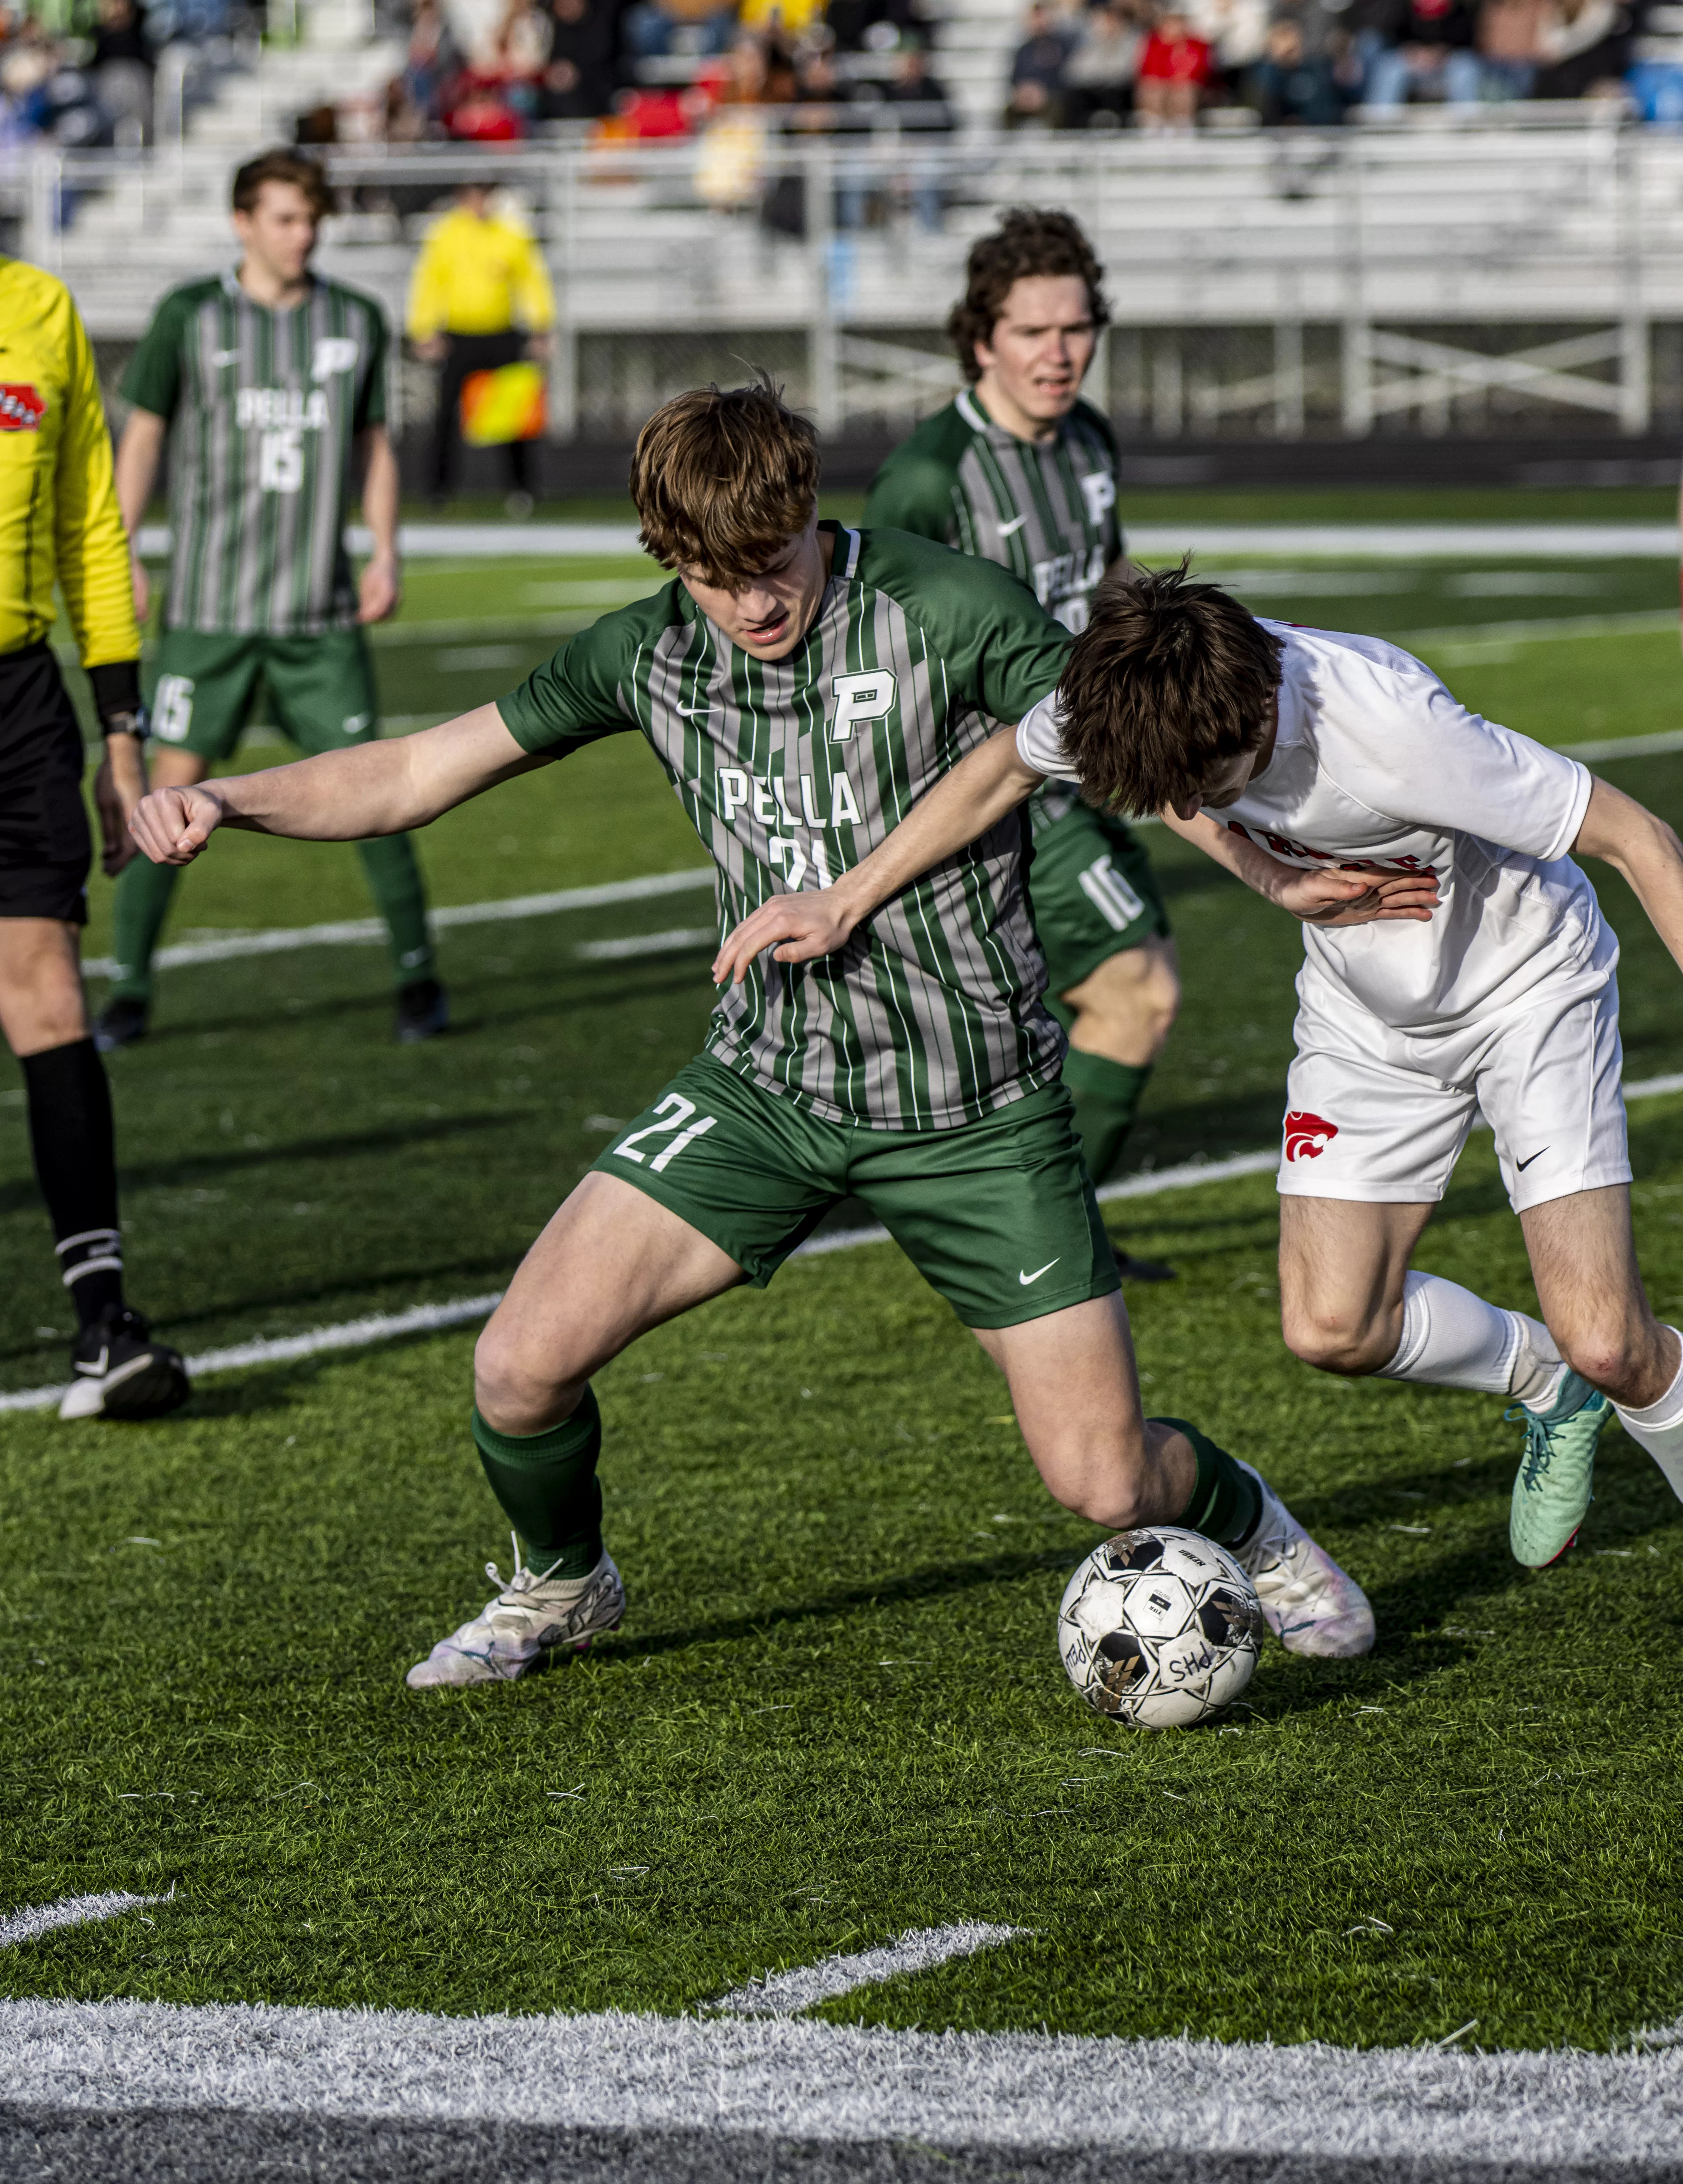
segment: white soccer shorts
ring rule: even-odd
[[[1280,1194],[1364,1202],[1432,1202],[1441,1199],[1479,1112],[1493,1129],[1502,1178],[1515,1212],[1565,1195],[1630,1181],[1615,978],[1611,973],[1586,989],[1581,972],[1535,989],[1522,1008],[1449,1034],[1422,1038],[1393,1029],[1351,1000],[1303,980],[1278,1185]]]

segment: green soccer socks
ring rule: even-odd
[[[154,864],[142,854],[133,858],[116,880],[114,900],[114,940],[115,963],[111,989],[112,995],[148,1003],[152,996],[152,959],[180,873],[179,867]]]
[[[471,1426],[490,1487],[516,1532],[524,1541],[533,1570],[566,1579],[585,1576],[603,1556],[601,1525],[602,1498],[596,1471],[601,1445],[601,1419],[594,1391],[588,1387],[576,1412],[561,1424],[530,1436],[504,1434],[488,1425],[475,1407]]]
[[[433,975],[434,955],[427,920],[425,887],[410,835],[402,833],[358,843],[356,846],[376,906],[387,928],[396,985],[401,988]]]
[[[405,986],[433,976],[434,956],[428,927],[425,888],[412,843],[407,833],[356,844],[373,902],[388,929],[395,984]],[[115,968],[112,996],[148,1001],[152,998],[152,961],[180,873],[176,866],[156,865],[143,856],[132,860],[116,882],[114,910]]]
[[[1095,1186],[1106,1181],[1113,1171],[1125,1144],[1141,1096],[1151,1073],[1151,1065],[1131,1066],[1072,1047],[1067,1053],[1061,1076],[1075,1102],[1074,1128],[1080,1139],[1088,1173]]]
[[[1262,1510],[1262,1486],[1256,1475],[1184,1418],[1158,1418],[1147,1422],[1174,1428],[1184,1435],[1194,1450],[1197,1467],[1194,1487],[1185,1508],[1173,1522],[1230,1549],[1245,1544],[1255,1530]]]

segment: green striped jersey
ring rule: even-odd
[[[597,621],[501,703],[501,716],[523,749],[561,755],[608,734],[638,729],[649,739],[717,870],[721,933],[772,895],[826,886],[874,849],[956,760],[1054,688],[1067,655],[1067,636],[1012,579],[927,542],[891,532],[864,534],[825,524],[833,541],[833,568],[807,638],[788,660],[764,663],[734,646],[701,614],[681,582]],[[1023,895],[1023,828],[1015,813],[967,850],[935,867],[877,911],[835,956],[797,966],[757,958],[744,985],[724,991],[709,1030],[708,1050],[740,1074],[830,1120],[890,1130],[939,1129],[971,1122],[1051,1080],[1062,1063],[1062,1036],[1039,1001],[1045,975]]]
[[[356,435],[385,420],[386,320],[376,300],[335,282],[313,277],[307,298],[291,310],[272,310],[253,301],[231,272],[176,289],[162,301],[123,378],[120,392],[128,402],[171,421],[170,511],[174,540],[164,621],[170,628],[237,632],[305,633],[354,623],[357,601],[343,542]]]
[[[1049,442],[1022,441],[989,416],[973,392],[968,390],[922,423],[889,457],[872,483],[863,521],[910,531],[1009,569],[1033,590],[1041,604],[1073,632],[1085,627],[1091,594],[1124,549],[1117,508],[1118,453],[1109,424],[1091,404],[1078,401]],[[1031,799],[1028,816],[1035,835],[1068,814],[1080,800],[1072,788],[1050,784]]]
[[[867,504],[864,522],[911,531],[1010,569],[1034,591],[1041,605],[1074,632],[1085,627],[1089,596],[1124,548],[1117,512],[1117,449],[1111,428],[1095,408],[1079,401],[1047,443],[1024,442],[990,419],[972,392],[967,391],[923,423],[891,454],[874,479]]]

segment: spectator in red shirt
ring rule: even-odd
[[[1192,127],[1204,92],[1215,74],[1212,48],[1207,42],[1193,34],[1186,17],[1170,8],[1158,14],[1140,57],[1135,86],[1135,108],[1145,127]]]

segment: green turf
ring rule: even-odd
[[[602,1376],[609,1537],[633,1594],[626,1630],[582,1664],[492,1694],[408,1694],[401,1669],[482,1598],[499,1525],[465,1436],[471,1333],[209,1380],[178,1420],[131,1429],[0,1418],[0,1618],[10,1669],[0,1906],[105,1889],[176,1892],[165,1908],[0,1953],[4,1992],[483,2008],[683,2008],[763,1970],[963,1917],[1032,1928],[1034,1939],[827,2008],[860,2021],[1408,2043],[1477,2022],[1481,2045],[1614,2044],[1683,2013],[1675,1814],[1680,1512],[1651,1463],[1613,1433],[1584,1549],[1558,1573],[1519,1571],[1504,1542],[1515,1438],[1495,1401],[1319,1378],[1285,1357],[1275,1323],[1273,1193],[1265,1177],[1118,1207],[1134,1248],[1172,1258],[1182,1280],[1132,1299],[1148,1402],[1193,1417],[1262,1467],[1374,1593],[1382,1637],[1365,1663],[1311,1665],[1270,1648],[1230,1735],[1123,1736],[1078,1706],[1057,1665],[1051,1623],[1063,1577],[1097,1535],[1047,1502],[980,1352],[890,1246],[807,1262],[656,1334]],[[705,949],[606,966],[577,956],[583,940],[707,922],[705,894],[449,933],[443,947],[459,1028],[420,1050],[392,1046],[380,950],[318,950],[166,977],[153,1039],[114,1060],[135,1293],[190,1350],[495,1287],[576,1175],[699,1042],[709,1002]],[[1160,833],[1157,848],[1186,963],[1187,1005],[1131,1156],[1149,1164],[1267,1144],[1279,1127],[1296,930]],[[629,740],[512,784],[432,831],[423,845],[439,898],[457,902],[695,862],[698,852],[648,755]],[[1528,641],[1452,671],[1469,700],[1553,739],[1675,724],[1675,636]],[[13,1093],[0,1096],[1,1382],[27,1387],[62,1372],[64,1316]],[[182,925],[293,923],[365,909],[350,853],[230,838],[181,891]],[[1535,1302],[1487,1141],[1476,1139],[1421,1262],[1516,1305]],[[1634,1110],[1639,1234],[1657,1303],[1683,1314],[1683,1101]],[[1675,971],[1617,880],[1596,872],[1622,940],[1628,1075],[1683,1068]],[[1437,571],[1404,593],[1258,598],[1282,616],[1402,629],[1460,625]],[[1485,599],[1474,621],[1654,609],[1644,564],[1594,598]],[[1608,775],[1683,821],[1683,757],[1612,766]],[[505,612],[506,571],[472,593],[481,618]],[[426,610],[465,620],[469,571]]]

